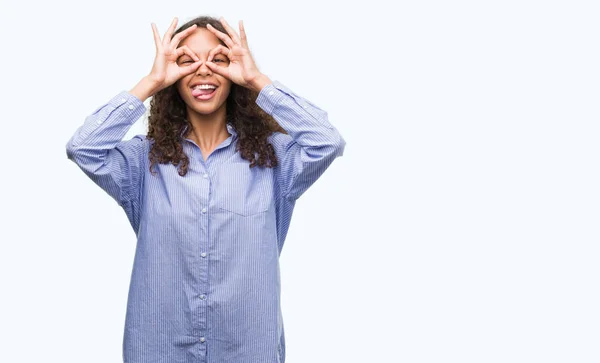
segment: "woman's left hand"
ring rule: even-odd
[[[225,34],[208,24],[207,28],[228,46],[220,45],[210,51],[208,57],[206,64],[212,71],[229,79],[236,84],[249,88],[253,88],[254,84],[263,76],[256,66],[249,49],[245,32],[242,21],[239,22],[240,32],[240,37],[229,25],[222,16],[220,21],[229,34]],[[213,58],[220,53],[225,55],[229,60],[229,64],[227,67],[218,65],[212,62]]]

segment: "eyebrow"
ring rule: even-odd
[[[185,57],[192,58],[189,55],[184,53],[184,54],[177,58],[177,60],[179,60]],[[221,53],[218,54],[213,57],[218,57],[222,56],[223,57],[227,57]]]

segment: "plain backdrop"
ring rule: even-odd
[[[600,6],[594,1],[376,1],[350,2],[304,0],[300,2],[234,1],[32,1],[19,3],[2,0],[0,8],[1,147],[0,310],[0,362],[120,362],[126,303],[136,239],[122,209],[66,157],[65,144],[88,114],[122,90],[130,90],[151,68],[155,53],[151,22],[155,22],[162,36],[175,15],[181,24],[198,15],[224,16],[234,28],[243,19],[251,50],[260,71],[327,111],[330,119],[347,141],[345,152],[298,201],[281,257],[282,303],[286,333],[287,363],[372,362],[473,362],[600,362],[600,278],[599,67]],[[140,118],[125,138],[146,131],[147,119]]]

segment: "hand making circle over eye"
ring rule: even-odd
[[[176,16],[161,41],[157,28],[154,23],[151,24],[154,35],[156,50],[156,57],[151,71],[149,75],[151,79],[159,85],[159,90],[172,84],[181,78],[195,71],[201,63],[196,54],[186,45],[178,47],[179,43],[196,29],[196,25],[193,25],[185,30],[173,36],[178,20]],[[181,66],[177,64],[177,59],[185,54],[189,56],[196,62],[187,66]]]
[[[209,66],[212,71],[229,79],[240,86],[249,87],[253,81],[259,77],[261,73],[256,66],[249,49],[247,39],[242,21],[239,20],[240,36],[232,29],[222,16],[220,20],[228,34],[222,32],[208,24],[207,29],[209,30],[222,41],[226,44],[226,46],[220,45],[210,51],[206,64]],[[224,54],[229,60],[228,65],[219,65],[211,61],[219,54]]]

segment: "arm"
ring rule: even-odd
[[[279,159],[280,167],[279,180],[283,196],[292,200],[298,199],[326,170],[336,157],[342,156],[344,151],[346,142],[335,127],[329,123],[327,113],[305,99],[294,93],[280,82],[274,82],[259,86],[260,92],[256,102],[262,109],[273,117],[287,131],[289,135],[282,134],[277,138],[281,140],[280,146],[283,157]]]
[[[174,18],[162,41],[153,22],[152,26],[156,47],[156,55],[151,73],[146,76],[129,92],[122,91],[87,117],[83,125],[78,128],[66,145],[67,157],[74,162],[98,185],[123,207],[136,233],[139,225],[140,193],[148,157],[149,143],[143,135],[137,135],[129,141],[121,141],[131,125],[146,111],[143,101],[157,92],[196,70],[201,63],[200,59],[187,47],[177,48],[179,41],[196,30],[195,24],[171,38],[177,24],[177,18]],[[193,65],[182,67],[177,64],[177,59],[185,53],[196,61]]]
[[[334,127],[328,121],[327,113],[293,92],[278,81],[272,82],[268,77],[258,70],[248,46],[247,37],[241,19],[239,23],[240,35],[222,18],[220,19],[227,34],[212,27],[207,28],[228,46],[218,46],[209,52],[207,66],[216,73],[229,79],[236,84],[260,92],[255,103],[275,119],[289,134],[275,133],[272,139],[276,152],[283,157],[279,158],[278,175],[281,195],[291,201],[296,200],[319,178],[336,157],[341,156],[345,147],[345,141]],[[230,59],[227,66],[220,66],[209,61],[220,52]]]
[[[140,118],[146,109],[142,101],[127,91],[122,91],[87,117],[84,122],[76,131],[66,144],[66,151],[67,157],[78,165],[83,172],[123,207],[138,197],[138,191],[143,173],[144,160],[147,156],[144,138],[139,134],[130,140],[122,141],[123,137],[134,122]]]

